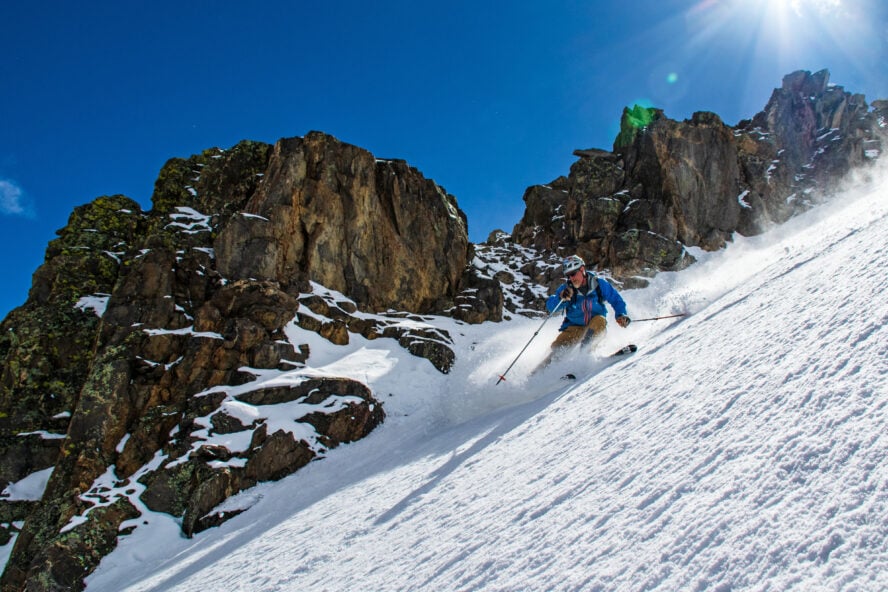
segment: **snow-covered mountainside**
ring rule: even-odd
[[[87,581],[89,591],[222,590],[878,590],[888,588],[888,306],[885,262],[888,258],[888,183],[866,182],[763,236],[736,240],[722,253],[694,252],[700,262],[684,272],[659,274],[647,289],[623,292],[634,319],[688,311],[684,320],[637,322],[623,331],[612,322],[601,353],[634,341],[641,349],[626,360],[578,355],[528,379],[528,373],[545,354],[559,323],[517,316],[500,324],[465,325],[444,317],[430,320],[453,336],[457,362],[446,376],[387,340],[354,339],[347,347],[316,339],[307,366],[366,382],[384,404],[388,420],[367,438],[328,452],[325,458],[278,482],[268,483],[231,498],[219,511],[247,510],[220,526],[185,539],[170,515],[147,512]],[[495,380],[539,328],[540,332],[501,385]],[[572,384],[558,379],[569,369],[581,378]]]

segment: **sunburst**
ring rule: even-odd
[[[885,67],[872,57],[884,43],[884,36],[888,29],[884,20],[883,0],[700,0],[687,13],[687,26],[692,42],[703,48],[719,37],[730,38],[750,70],[763,69],[761,64],[771,64],[785,73],[797,69],[811,69],[830,68],[840,59],[862,74],[864,79],[875,79],[885,76],[874,69]]]

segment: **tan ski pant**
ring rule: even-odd
[[[605,317],[600,316],[593,316],[585,326],[575,325],[570,325],[560,332],[551,345],[551,352],[543,362],[533,371],[536,372],[546,367],[555,359],[574,346],[578,345],[586,337],[587,331],[591,332],[590,349],[594,349],[606,334],[606,327],[607,323]]]

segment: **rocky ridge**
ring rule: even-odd
[[[514,242],[564,255],[576,252],[597,269],[607,270],[626,287],[643,286],[656,272],[681,270],[694,261],[685,248],[719,249],[736,233],[751,236],[808,208],[835,189],[834,183],[852,169],[859,169],[874,161],[885,150],[888,101],[875,101],[870,110],[863,95],[847,93],[841,86],[829,85],[829,73],[825,70],[813,74],[803,71],[787,75],[762,112],[731,127],[714,114],[700,111],[682,123],[666,117],[662,110],[637,106],[624,109],[620,132],[611,151],[595,149],[574,151],[579,158],[566,177],[528,188],[524,196],[526,212],[511,234]]]

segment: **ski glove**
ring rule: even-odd
[[[624,315],[617,318],[616,321],[622,328],[624,328],[628,327],[631,322],[631,321],[630,317]]]
[[[560,296],[562,301],[568,301],[572,299],[574,292],[573,286],[566,285]]]

